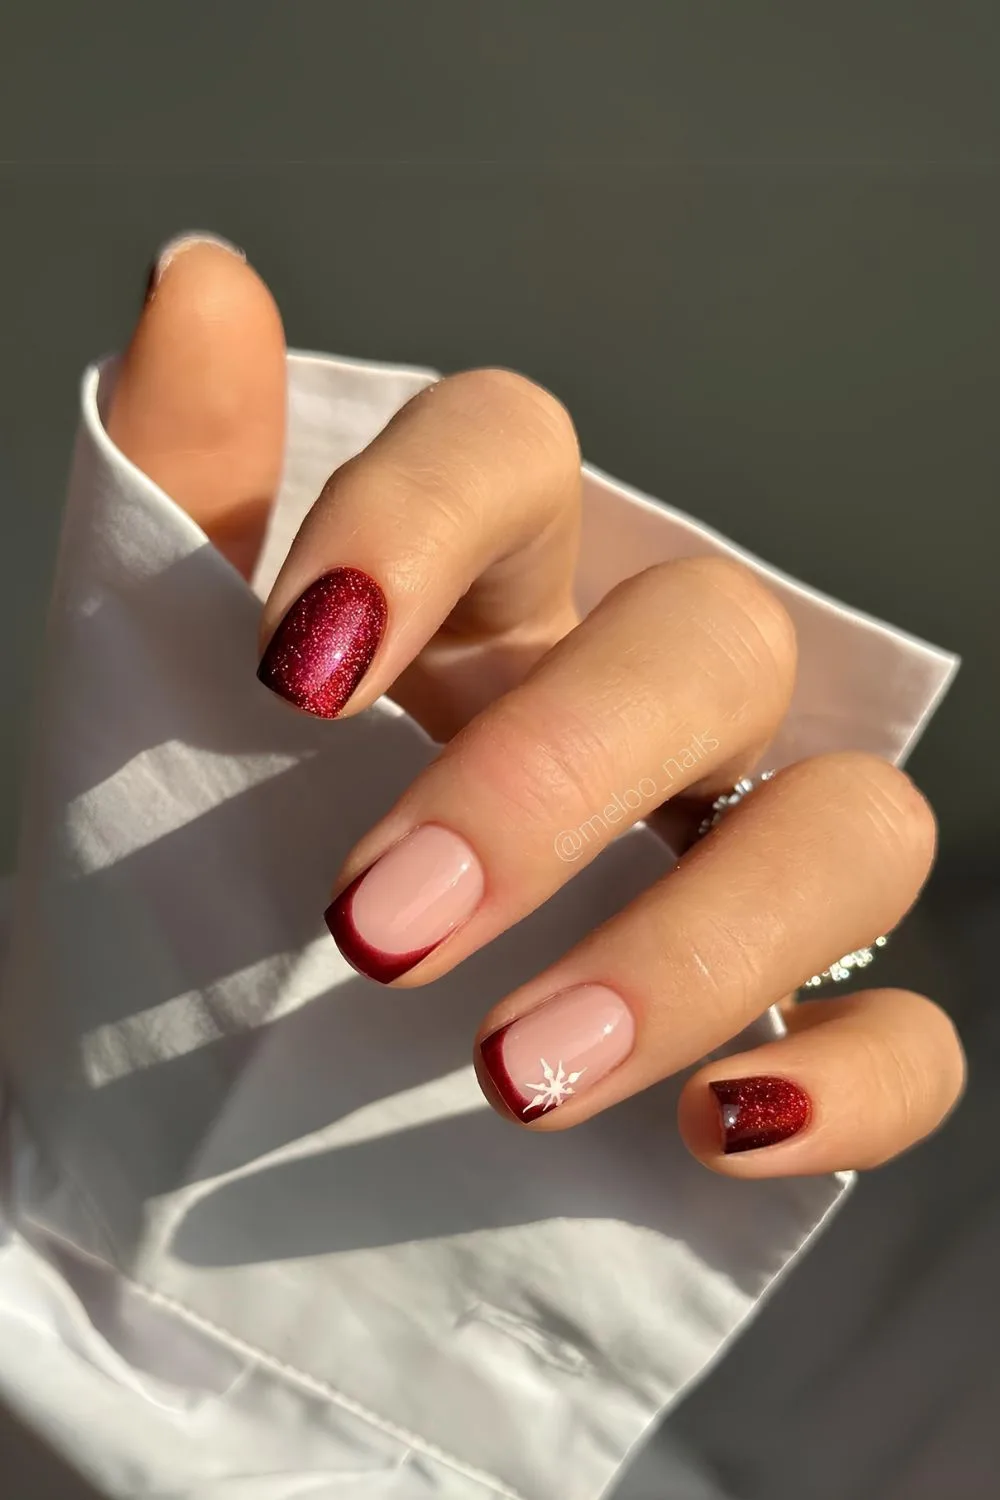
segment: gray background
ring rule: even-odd
[[[1000,6],[984,3],[698,3],[513,0],[202,3],[7,6],[0,43],[0,320],[7,352],[0,371],[0,667],[0,847],[11,863],[26,721],[82,365],[126,339],[156,245],[180,227],[211,227],[243,245],[277,292],[291,344],[435,365],[510,364],[549,385],[571,406],[589,459],[700,516],[793,574],[964,655],[965,669],[910,765],[942,819],[942,862],[926,899],[885,962],[884,976],[930,989],[957,1013],[974,1061],[970,1101],[930,1147],[865,1181],[849,1212],[731,1358],[678,1417],[677,1441],[729,1496],[922,1496],[924,1447],[940,1429],[942,1400],[931,1386],[900,1400],[885,1438],[852,1439],[879,1391],[902,1389],[914,1367],[937,1362],[926,1340],[955,1334],[957,1370],[974,1370],[984,1320],[945,1276],[938,1323],[925,1329],[927,1268],[946,1264],[957,1226],[996,1210],[990,1102],[1000,1065],[987,973],[995,913],[1000,799],[996,681],[1000,199],[998,195]],[[961,1409],[971,1430],[959,1446],[978,1463],[1000,1462],[979,1389]],[[56,1493],[29,1464],[18,1494]],[[900,1342],[887,1335],[883,1291],[890,1284]],[[819,1383],[830,1420],[800,1408]],[[649,1494],[702,1494],[679,1478]],[[954,1493],[978,1495],[974,1469]]]

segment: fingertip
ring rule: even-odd
[[[226,238],[208,230],[191,230],[175,234],[161,246],[151,264],[147,280],[145,302],[153,300],[159,285],[167,271],[180,255],[191,250],[203,250],[218,251],[245,264],[247,260],[245,251]]]
[[[157,253],[143,310],[121,364],[107,419],[107,432],[123,453],[186,510],[220,550],[247,577],[252,572],[280,477],[284,446],[286,387],[284,334],[277,306],[269,288],[235,245],[207,231],[189,231],[171,238]]]
[[[227,335],[233,355],[245,354],[251,341],[257,341],[271,353],[278,341],[284,354],[284,336],[279,310],[270,289],[239,248],[219,236],[199,231],[177,235],[160,249],[150,271],[146,299],[129,347],[128,356],[158,333],[162,340],[164,327],[169,323],[171,344],[176,348],[187,345],[191,364],[204,357],[206,338]]]

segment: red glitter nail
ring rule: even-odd
[[[723,1152],[729,1154],[771,1146],[797,1133],[807,1125],[811,1115],[811,1105],[808,1097],[799,1086],[784,1078],[763,1076],[710,1082],[709,1086],[718,1101],[721,1118]]]
[[[318,578],[293,604],[277,628],[265,652],[256,674],[261,682],[295,706],[320,718],[334,718],[340,712],[369,668],[384,634],[387,616],[386,597],[377,582],[358,569],[341,566]]]

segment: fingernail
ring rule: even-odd
[[[256,674],[261,682],[295,706],[321,718],[334,718],[342,709],[369,668],[383,636],[387,618],[387,602],[378,583],[359,569],[341,566],[318,578],[288,610],[268,645]]]
[[[628,1056],[634,1046],[635,1024],[631,1011],[618,994],[603,985],[587,984],[562,991],[486,1038],[480,1045],[482,1061],[492,1083],[510,1114],[525,1122],[531,1122],[597,1083]]]
[[[482,897],[485,882],[480,862],[466,841],[446,828],[427,823],[404,838],[364,872],[329,906],[324,918],[342,954],[354,968],[366,976],[387,983],[415,966],[476,909]]]
[[[770,1146],[790,1137],[804,1128],[811,1117],[811,1103],[805,1092],[795,1083],[781,1077],[751,1077],[742,1079],[714,1081],[708,1085],[718,1101],[721,1119],[723,1152],[729,1154]]]
[[[150,266],[147,279],[144,300],[148,302],[152,297],[166,269],[180,253],[196,245],[203,244],[212,244],[245,261],[247,256],[240,248],[224,238],[209,231],[193,230],[175,235],[161,247]]]

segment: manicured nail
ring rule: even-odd
[[[145,292],[145,302],[151,300],[160,281],[167,268],[180,253],[199,244],[211,244],[232,254],[242,260],[246,260],[245,252],[229,241],[209,231],[193,230],[175,235],[160,248],[149,269]]]
[[[721,1119],[723,1152],[729,1154],[771,1146],[797,1133],[807,1125],[811,1115],[810,1099],[800,1087],[787,1079],[778,1077],[751,1077],[742,1079],[713,1081],[709,1085],[719,1104]]]
[[[510,1114],[529,1123],[595,1084],[626,1058],[634,1046],[635,1026],[631,1011],[617,993],[602,985],[586,984],[560,992],[486,1038],[480,1045],[481,1058],[493,1085]]]
[[[345,959],[363,975],[387,983],[415,966],[476,909],[482,897],[485,881],[479,860],[465,840],[446,828],[428,823],[416,829],[394,846],[340,894],[325,913],[326,922]]]
[[[385,630],[388,603],[378,583],[359,569],[341,566],[318,578],[292,605],[277,628],[265,652],[256,674],[261,682],[295,706],[321,718],[335,718],[352,695],[373,660]]]

